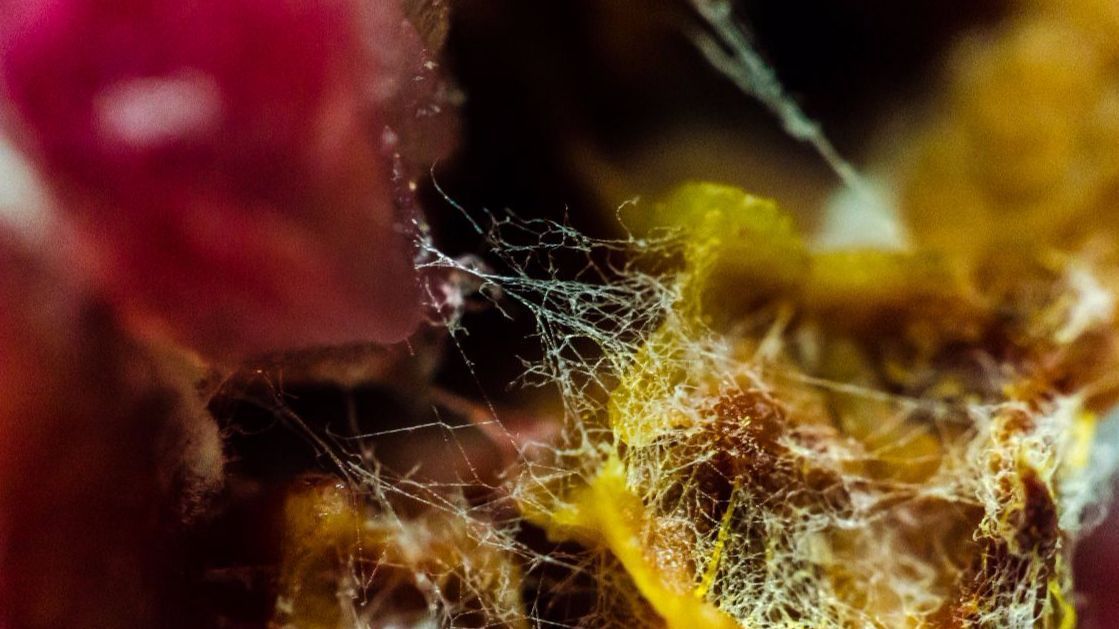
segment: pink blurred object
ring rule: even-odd
[[[409,166],[446,152],[452,132],[439,98],[440,87],[422,43],[394,0],[33,0],[0,0],[1,73],[17,139],[35,162],[81,244],[78,260],[132,322],[214,355],[225,356],[354,341],[396,342],[412,332],[419,318],[419,289],[411,258]]]
[[[178,538],[183,523],[222,483],[222,455],[219,431],[188,380],[129,340],[106,308],[24,250],[11,236],[0,229],[0,627],[25,629],[63,627],[152,627],[191,626],[184,615],[182,563],[185,552]]]
[[[1079,626],[1083,629],[1113,629],[1119,626],[1119,508],[1113,503],[1106,519],[1084,539],[1078,542],[1074,562],[1074,577],[1078,601],[1081,614]]]

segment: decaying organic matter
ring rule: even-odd
[[[525,576],[518,597],[507,597],[484,622],[507,626],[527,624],[786,627],[917,626],[1074,627],[1071,551],[1105,493],[1114,464],[1113,445],[1096,436],[1115,399],[1119,359],[1114,312],[1119,277],[1107,208],[1114,202],[1107,115],[1116,85],[1110,3],[1088,1],[1028,6],[986,41],[965,44],[946,96],[928,130],[908,137],[911,170],[897,172],[902,225],[911,245],[891,250],[858,247],[818,249],[774,203],[711,182],[686,184],[663,201],[638,203],[621,213],[633,235],[616,242],[593,242],[559,226],[550,228],[536,251],[497,241],[508,263],[557,251],[629,250],[631,261],[615,267],[588,262],[589,275],[602,271],[612,282],[545,280],[472,272],[536,314],[549,357],[530,374],[557,385],[565,397],[565,429],[549,447],[524,455],[497,497],[479,505],[434,501],[415,524],[442,530],[430,520],[501,517],[467,536]],[[432,624],[456,624],[456,598],[436,597],[428,618]],[[470,565],[457,549],[434,551],[444,564]],[[419,584],[440,573],[420,568],[410,579]],[[455,267],[455,261],[432,255],[430,267]],[[524,531],[544,531],[547,540],[524,541]],[[476,581],[470,597],[483,597],[487,584]]]

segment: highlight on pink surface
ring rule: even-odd
[[[217,357],[354,341],[396,342],[408,336],[419,320],[419,293],[410,242],[411,209],[405,170],[410,154],[437,155],[449,145],[447,128],[423,120],[434,99],[436,80],[418,37],[394,0],[319,0],[300,2],[268,0],[0,0],[0,72],[11,133],[33,162],[69,226],[78,235],[80,264],[130,321]]]

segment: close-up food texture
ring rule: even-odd
[[[0,0],[0,629],[64,627],[393,628],[404,627],[1119,628],[1119,520],[1108,515],[1119,462],[1119,7],[1114,0],[986,0],[961,6],[869,0],[574,0],[564,3],[495,0]]]

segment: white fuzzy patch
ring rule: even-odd
[[[111,86],[102,93],[94,105],[100,133],[108,140],[125,144],[137,148],[149,148],[209,131],[215,128],[220,121],[222,110],[222,101],[220,89],[211,77],[200,73],[182,73],[177,75],[129,79]]]

